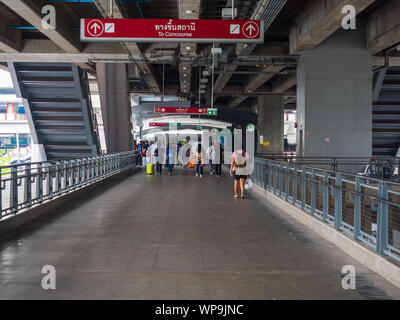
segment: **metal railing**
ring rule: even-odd
[[[366,176],[374,178],[388,180],[386,179],[396,180],[400,179],[400,158],[396,157],[302,157],[298,156],[294,153],[288,153],[282,154],[278,153],[274,154],[259,155],[260,158],[277,161],[288,162],[300,165],[324,169],[329,169],[332,171],[342,171],[355,174],[362,173]]]
[[[400,261],[400,184],[352,174],[297,165],[292,163],[256,158],[252,178],[257,185],[317,218],[350,235],[356,240],[361,241],[373,248],[380,254],[384,254]]]
[[[137,164],[138,152],[124,152],[115,154],[61,161],[29,163],[17,165],[0,167],[0,221],[5,218],[19,213],[22,210],[27,209],[34,205],[50,200],[61,195],[82,187],[99,181],[110,176],[114,175],[131,168],[135,168]]]

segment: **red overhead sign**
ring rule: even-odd
[[[244,42],[248,43],[253,42],[260,43],[264,41],[263,22],[258,20],[203,20],[181,19],[104,19],[86,18],[81,20],[81,41],[124,41],[147,42],[167,41],[176,42],[223,42],[227,43]]]
[[[168,123],[154,122],[150,122],[149,125],[151,127],[166,127],[170,125]]]
[[[207,108],[201,108],[173,107],[155,107],[154,111],[155,113],[166,114],[207,114]]]

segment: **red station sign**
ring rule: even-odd
[[[81,41],[124,41],[147,42],[210,42],[233,43],[237,42],[252,43],[262,43],[264,40],[264,31],[263,22],[258,20],[204,20],[182,19],[105,19],[85,18],[81,20]]]
[[[154,113],[165,114],[207,114],[207,108],[194,108],[188,107],[190,108],[184,107],[155,107],[154,109]]]
[[[168,123],[154,122],[150,122],[149,125],[151,127],[166,127],[170,125]]]

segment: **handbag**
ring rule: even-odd
[[[251,179],[250,178],[246,180],[245,185],[245,189],[248,190],[252,189],[253,185],[253,183]]]

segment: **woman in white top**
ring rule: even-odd
[[[241,198],[244,199],[245,182],[249,173],[247,168],[248,154],[244,150],[240,149],[232,153],[232,161],[230,169],[230,175],[234,177],[234,197],[238,199],[238,190],[240,184],[241,194]]]

